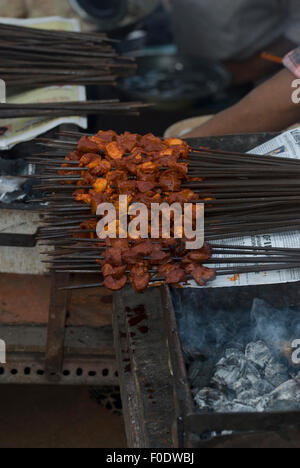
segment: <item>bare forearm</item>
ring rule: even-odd
[[[292,124],[300,120],[300,104],[293,103],[292,98],[292,84],[295,78],[288,70],[284,70],[256,89],[240,102],[231,108],[219,114],[206,124],[190,133],[185,137],[202,136],[208,136],[269,131],[280,131]]]

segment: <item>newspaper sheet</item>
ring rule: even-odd
[[[208,284],[207,287],[221,287],[244,286],[266,284],[272,284],[294,282],[300,281],[300,269],[289,269],[291,270],[272,271],[226,276],[218,276],[216,280]],[[292,231],[283,233],[267,233],[263,235],[246,236],[241,238],[236,238],[215,242],[211,242],[211,244],[233,245],[267,247],[300,248],[300,231]],[[288,131],[249,152],[249,153],[261,155],[269,155],[281,157],[300,159],[300,127],[295,129]],[[199,287],[193,280],[187,287],[199,288]],[[225,267],[226,265],[217,264],[208,267],[216,268]],[[227,257],[233,258],[233,255],[228,255]],[[232,265],[233,269],[238,265]],[[222,259],[227,256],[222,255]]]
[[[17,144],[26,141],[28,141],[62,124],[68,123],[77,125],[83,128],[87,128],[87,118],[75,117],[65,117],[53,119],[45,118],[23,118],[4,120],[0,120],[0,150],[5,150],[10,149]],[[16,95],[7,97],[7,103],[24,103],[61,102],[86,101],[86,91],[84,86],[50,86],[28,91],[21,92]],[[0,23],[12,24],[39,28],[42,29],[53,29],[71,31],[80,31],[79,21],[75,19],[68,19],[57,17],[50,17],[46,18],[37,18],[24,20],[5,18],[0,18]]]

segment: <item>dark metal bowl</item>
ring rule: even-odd
[[[202,60],[189,59],[174,55],[149,55],[136,58],[138,69],[136,75],[122,80],[119,84],[119,88],[128,98],[145,102],[156,103],[159,107],[170,108],[182,108],[190,106],[197,102],[204,100],[223,90],[228,87],[231,81],[230,75],[225,68],[216,63]]]

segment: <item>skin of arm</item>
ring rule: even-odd
[[[244,61],[229,61],[224,63],[225,67],[232,73],[233,85],[241,85],[256,81],[267,75],[274,73],[280,70],[280,66],[271,62],[261,58],[261,52]],[[282,36],[279,40],[271,44],[265,48],[265,51],[275,56],[282,57],[295,48],[296,44]]]
[[[230,134],[251,133],[269,131],[281,131],[300,120],[300,104],[295,104],[292,100],[292,93],[296,90],[291,86],[296,78],[290,71],[285,69],[257,88],[248,95],[236,105],[218,114],[211,120],[199,128],[184,136],[185,138],[196,137],[216,136]]]

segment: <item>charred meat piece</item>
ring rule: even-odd
[[[187,254],[184,257],[182,261],[183,264],[186,265],[193,263],[201,264],[212,257],[212,249],[206,242],[202,248],[203,249],[191,251]]]
[[[148,285],[150,281],[150,275],[148,271],[148,266],[146,262],[142,262],[135,265],[131,268],[131,273],[130,271],[129,279],[135,291],[140,293],[147,289]]]
[[[178,192],[180,191],[182,182],[180,178],[177,173],[172,170],[167,170],[169,171],[164,171],[161,175],[159,179],[159,186],[166,192]]]
[[[102,267],[102,273],[105,278],[109,276],[113,277],[113,278],[118,280],[122,278],[125,275],[127,267],[125,264],[125,266],[115,267],[109,264],[110,263],[105,263]]]
[[[157,165],[151,162],[145,162],[138,167],[137,172],[137,177],[139,181],[150,182],[155,182],[155,181],[159,174],[159,169]]]
[[[92,141],[91,140],[91,139],[85,136],[83,136],[79,141],[77,148],[79,152],[84,153],[98,153],[99,151],[98,145]]]
[[[118,291],[122,289],[126,285],[127,281],[127,276],[125,275],[119,279],[115,279],[111,276],[107,276],[104,281],[104,286],[108,289],[112,291]]]
[[[109,143],[105,146],[107,156],[111,159],[114,160],[122,159],[125,153],[125,151],[116,141]]]
[[[123,266],[122,253],[120,249],[111,247],[113,248],[108,248],[105,253],[105,262],[115,267],[118,267]]]
[[[91,200],[90,202],[92,213],[95,215],[97,212],[98,206],[101,204],[106,202],[106,195],[103,193],[98,193],[94,191],[91,190],[89,195]]]
[[[94,163],[100,163],[102,160],[101,156],[97,154],[89,153],[87,153],[83,155],[80,160],[79,167],[88,167],[89,164]]]
[[[116,184],[120,181],[127,181],[128,179],[127,173],[124,171],[117,170],[115,171],[111,171],[111,172],[107,174],[107,180],[110,186],[111,185],[118,185]]]
[[[111,142],[116,140],[118,136],[116,132],[112,130],[104,131],[100,130],[97,134],[97,138],[99,138],[103,141],[107,143]]]
[[[198,265],[192,264],[188,264],[190,265],[185,266],[185,271],[193,277],[193,278],[199,286],[205,286],[208,282],[212,281],[216,278],[216,274],[215,270],[211,269]]]
[[[135,201],[139,203],[142,203],[147,206],[148,209],[151,209],[151,205],[154,203],[161,203],[162,199],[160,194],[155,192],[148,192],[146,193],[137,193],[135,197]]]
[[[70,152],[66,157],[65,159],[68,161],[73,161],[75,162],[80,160],[82,156],[82,153],[78,151],[73,151],[75,152]]]
[[[118,181],[117,185],[119,194],[126,195],[135,195],[137,188],[137,183],[135,180],[131,180],[129,181]]]
[[[190,151],[189,146],[185,141],[175,138],[171,138],[166,140],[165,139],[165,144],[173,149],[175,149],[180,152],[179,153],[180,157],[185,159],[188,158],[189,152]]]
[[[92,201],[92,198],[90,194],[83,193],[81,194],[76,195],[75,200],[78,202],[82,202],[88,205],[90,205]],[[92,214],[96,214],[96,211],[95,213]]]
[[[98,178],[92,185],[93,185],[94,189],[95,192],[99,193],[103,193],[106,189],[108,185],[108,184],[107,180],[102,178]]]
[[[140,145],[145,151],[150,152],[155,152],[164,150],[166,147],[164,143],[158,138],[156,137],[152,134],[147,134],[141,138]]]
[[[120,250],[122,254],[123,253],[126,252],[129,248],[129,244],[127,239],[113,239],[107,238],[106,241],[106,246],[109,248],[114,248]]]
[[[153,182],[149,182],[137,181],[137,186],[138,190],[142,193],[146,193],[152,191],[155,187],[156,184]]]
[[[134,265],[141,262],[142,261],[144,257],[146,257],[150,255],[153,249],[153,245],[151,239],[146,239],[148,240],[141,240],[137,241],[135,245],[131,248],[127,248],[127,250],[123,251],[123,261],[128,264],[130,265]]]
[[[117,141],[119,145],[124,151],[129,153],[138,145],[141,138],[138,134],[132,134],[129,132],[125,132],[125,133],[117,137]]]
[[[81,185],[85,186],[89,186],[95,184],[98,179],[94,176],[88,172],[85,172],[80,184]]]
[[[182,204],[186,203],[190,203],[192,201],[196,201],[199,199],[199,195],[192,191],[192,190],[187,189],[180,192],[176,192],[169,195],[170,196],[166,199],[169,204],[178,203]]]
[[[161,265],[171,260],[171,254],[167,252],[165,252],[160,244],[153,244],[153,248],[150,256],[150,260],[151,264]]]
[[[90,173],[94,176],[99,177],[106,174],[111,171],[112,167],[109,161],[105,160],[103,161],[98,162],[96,161],[91,163],[87,166],[89,170]]]
[[[158,271],[159,275],[165,277],[166,283],[172,285],[183,283],[187,281],[187,277],[185,272],[180,266],[180,265],[172,263],[168,263],[166,264],[161,266]]]

